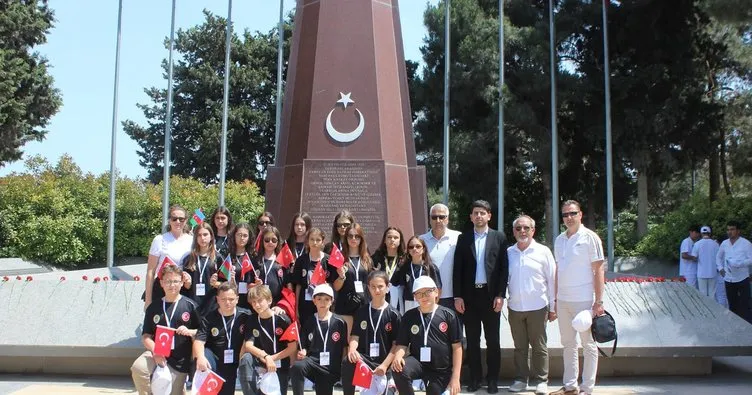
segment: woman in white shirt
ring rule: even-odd
[[[157,277],[156,268],[167,256],[177,265],[182,265],[183,259],[190,253],[192,244],[192,238],[187,232],[188,228],[186,227],[187,211],[180,206],[174,205],[169,208],[169,222],[165,233],[158,235],[153,239],[149,252],[147,263],[145,297],[145,308],[149,306],[153,300],[161,299],[164,295],[164,292],[155,279]],[[184,279],[188,274],[184,273]]]

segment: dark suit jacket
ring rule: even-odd
[[[508,281],[508,273],[507,242],[504,233],[489,228],[484,251],[485,258],[486,276],[490,295],[505,298]],[[453,278],[454,297],[461,297],[467,302],[475,286],[476,264],[476,254],[474,230],[472,229],[461,234],[458,239],[454,257]]]

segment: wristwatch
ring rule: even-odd
[[[595,301],[594,304],[597,305],[603,305],[603,301],[602,300],[600,301]]]

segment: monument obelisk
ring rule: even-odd
[[[268,167],[266,206],[279,220],[280,230],[286,235],[293,213],[306,210],[313,217],[314,225],[330,232],[334,215],[341,209],[350,210],[367,233],[370,249],[375,251],[386,226],[398,226],[407,236],[427,231],[427,213],[425,169],[417,165],[399,14],[398,0],[298,0],[282,117],[281,132],[275,165]]]

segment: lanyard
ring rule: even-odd
[[[237,312],[236,310],[233,314],[233,316],[232,321],[231,321],[229,330],[228,330],[226,321],[224,317],[222,317],[223,325],[224,325],[225,333],[228,342],[227,346],[227,350],[232,348],[231,337],[232,339],[232,331],[236,317]]]
[[[349,258],[352,264],[353,260],[357,261],[357,266],[354,266],[353,264],[355,271],[355,277],[356,277],[355,281],[360,281],[359,278],[360,262],[360,257],[351,257]]]
[[[374,326],[373,320],[373,316],[369,309],[369,317],[371,326],[373,329],[374,333],[373,337],[374,339],[373,343],[377,343],[377,330],[380,324],[380,322],[384,313],[388,306],[389,305],[385,303],[385,304],[380,310],[379,316],[377,321],[375,325]],[[370,302],[369,304],[370,308],[374,308]]]
[[[269,284],[269,273],[272,269],[276,258],[276,256],[273,256],[270,263],[268,268],[267,268],[265,263],[266,259],[263,259],[262,264],[265,273],[264,280],[264,284]]]
[[[171,328],[171,324],[172,318],[173,318],[176,311],[177,305],[180,299],[180,295],[175,301],[173,307],[172,312],[169,317],[168,319],[168,317],[166,309],[166,303],[164,299],[163,300],[163,310],[165,317],[167,325],[167,326]]]
[[[206,257],[198,256],[198,262],[200,276],[199,274],[198,284],[203,283],[204,273],[208,263],[208,257]],[[203,265],[201,262],[202,258],[204,258],[204,260]]]
[[[396,269],[396,265],[397,257],[395,256],[392,260],[391,265],[389,262],[388,257],[385,257],[386,268],[386,272],[388,276],[388,277],[390,281]]]
[[[420,274],[416,275],[415,274],[414,268],[415,264],[411,263],[411,271],[413,275],[413,280],[415,280],[421,276],[422,276],[423,271],[423,267],[421,264],[419,267],[419,273]]]
[[[321,324],[319,320],[317,315],[315,315],[315,317],[317,324],[319,333],[323,341],[323,350],[326,351],[326,346],[327,340],[331,326],[331,315],[327,321],[327,328],[326,335],[324,335],[321,329]]]
[[[261,323],[260,317],[256,317],[258,318],[259,326],[266,336],[272,341],[274,354],[278,353],[277,352],[276,341],[276,336],[271,336],[267,330],[265,329]],[[276,324],[275,317],[274,314],[271,318],[272,324],[272,329],[273,329],[272,333],[276,333]]]
[[[424,317],[422,313],[420,315],[424,330],[424,346],[428,347],[427,346],[427,340],[431,322],[434,316],[438,306],[434,306],[434,308],[431,314],[430,318],[426,324]]]
[[[305,249],[304,245],[302,246],[300,250],[298,250],[297,246],[297,242],[296,245],[294,248],[295,253],[295,257],[296,259],[302,255]]]

